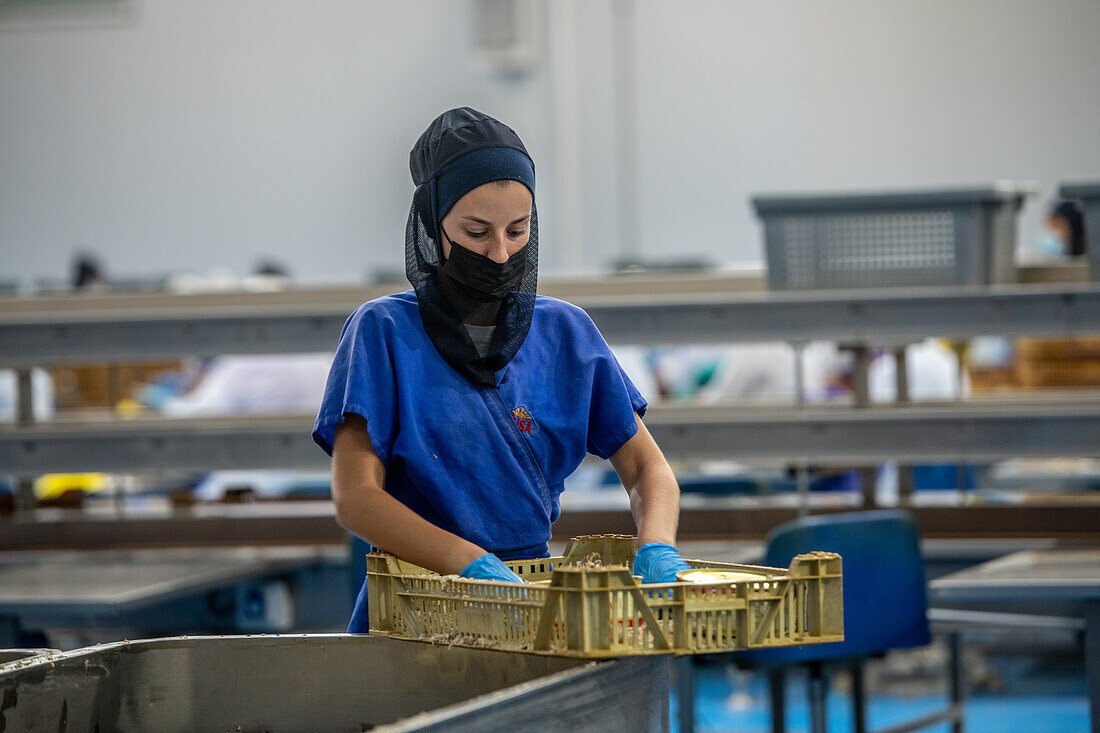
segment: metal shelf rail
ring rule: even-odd
[[[986,335],[1070,336],[1100,333],[1100,284],[1062,283],[1054,286],[1028,285],[945,287],[933,289],[880,289],[854,292],[742,293],[706,292],[577,297],[572,301],[586,310],[609,342],[619,344],[645,343],[662,344],[829,340],[886,342],[935,336],[958,338]],[[363,301],[350,297],[327,298],[322,290],[313,297],[238,299],[234,302],[204,304],[201,299],[164,296],[160,302],[144,297],[134,307],[96,308],[90,298],[52,299],[43,309],[15,308],[0,300],[0,368],[22,369],[59,363],[172,358],[195,355],[328,351],[334,348],[347,315]]]
[[[758,410],[724,407],[674,408],[653,407],[647,414],[647,425],[667,456],[675,460],[787,460],[818,465],[855,465],[901,459],[912,461],[992,461],[1024,455],[1032,457],[1094,457],[1100,442],[1100,400],[1089,403],[1050,405],[1027,400],[1006,404],[962,403],[915,407],[877,407],[858,411],[844,407]],[[164,420],[142,419],[93,422],[48,422],[27,427],[0,427],[0,466],[3,472],[17,474],[89,471],[121,472],[166,469],[198,471],[239,468],[325,469],[330,461],[310,440],[313,415],[295,415]]]
[[[0,300],[0,367],[18,369],[22,390],[18,423],[0,429],[0,474],[28,475],[44,471],[309,466],[326,463],[309,439],[309,416],[234,419],[109,421],[85,424],[62,421],[34,424],[30,407],[29,368],[60,363],[154,359],[227,353],[284,353],[332,350],[348,313],[367,295],[386,293],[348,289],[208,296],[92,296]],[[832,339],[863,344],[897,344],[930,336],[1026,335],[1069,336],[1100,333],[1100,283],[1071,283],[820,292],[757,292],[755,280],[743,289],[731,278],[676,278],[671,286],[653,278],[611,296],[592,295],[602,289],[592,282],[571,300],[586,310],[610,342],[668,344]],[[1100,401],[1069,405],[1019,403],[1006,406],[960,403],[951,405],[878,407],[861,410],[809,409],[746,412],[727,409],[652,410],[648,424],[666,452],[676,458],[784,458],[796,463],[853,463],[858,461],[948,459],[985,460],[1014,456],[1093,456],[1100,441]]]

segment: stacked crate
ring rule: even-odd
[[[1017,382],[1022,389],[1061,387],[1100,387],[1100,336],[1066,339],[1046,339],[1022,338],[1017,341],[1016,348],[1015,371]]]

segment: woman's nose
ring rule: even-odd
[[[492,261],[499,263],[504,263],[508,258],[507,244],[508,240],[505,232],[494,233],[490,249],[487,255]]]

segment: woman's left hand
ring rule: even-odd
[[[643,584],[666,583],[672,583],[677,582],[677,573],[691,568],[683,559],[676,548],[666,543],[651,543],[641,546],[635,556],[632,571],[634,575],[641,575]]]

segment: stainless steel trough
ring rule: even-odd
[[[668,731],[668,659],[660,657],[642,657],[599,662],[436,645],[378,637],[342,635],[274,635],[264,636],[179,637],[107,644],[66,652],[46,651],[20,656],[15,652],[0,660],[0,733],[143,731],[226,731],[244,733],[288,731],[336,731],[390,733],[401,731],[579,731],[594,730]]]

